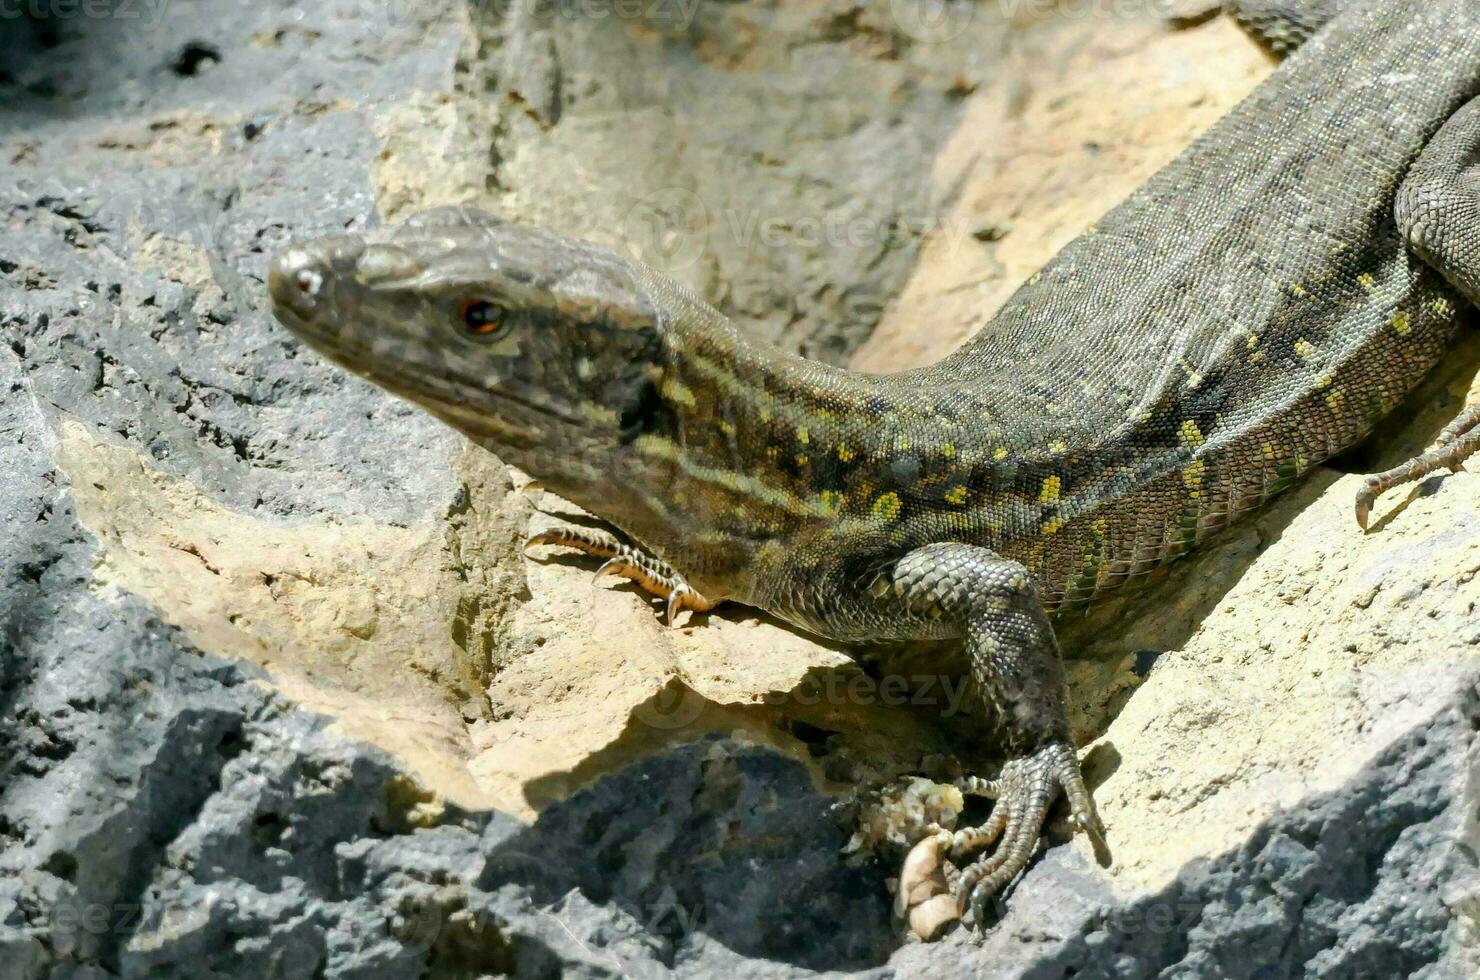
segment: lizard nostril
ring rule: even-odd
[[[303,269],[296,272],[295,282],[300,293],[304,293],[311,297],[316,296],[322,284],[322,276],[315,271],[308,269]]]
[[[304,249],[293,248],[279,256],[271,262],[268,272],[268,283],[270,295],[276,305],[301,315],[310,314],[315,307],[324,283],[324,275],[318,261]]]

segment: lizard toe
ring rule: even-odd
[[[1455,473],[1463,472],[1466,460],[1480,451],[1480,402],[1464,411],[1439,434],[1433,447],[1396,467],[1367,477],[1356,498],[1356,519],[1362,530],[1367,529],[1372,509],[1378,497],[1387,491],[1404,484],[1416,482],[1437,471],[1446,468]]]
[[[986,781],[970,778],[957,782],[963,791],[997,798],[988,822],[979,827],[955,831],[952,851],[958,855],[995,844],[995,848],[962,869],[953,886],[959,913],[973,912],[979,923],[984,902],[1001,891],[1026,868],[1038,845],[1049,808],[1062,792],[1070,801],[1072,822],[1097,842],[1103,842],[1103,831],[1071,745],[1056,741],[1027,756],[1007,762],[998,780]]]

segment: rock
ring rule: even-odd
[[[1075,715],[1115,862],[1098,869],[1082,840],[1048,848],[1005,900],[979,943],[957,929],[935,944],[904,944],[885,881],[898,873],[897,826],[870,817],[865,790],[908,770],[940,779],[990,761],[957,676],[935,650],[868,652],[869,667],[741,608],[667,631],[637,592],[593,587],[585,560],[526,561],[517,545],[564,507],[430,419],[296,347],[263,311],[263,259],[288,240],[460,200],[634,251],[686,280],[761,335],[832,360],[891,369],[932,360],[969,335],[1021,280],[1260,80],[1269,62],[1221,18],[1171,33],[1155,19],[1064,19],[955,3],[655,5],[578,18],[531,5],[341,3],[130,7],[0,22],[0,86],[11,120],[0,140],[0,802],[0,951],[7,976],[805,976],[821,970],[877,975],[1475,975],[1480,950],[1480,749],[1480,539],[1474,476],[1460,473],[1383,501],[1374,533],[1357,533],[1350,512],[1358,476],[1327,471],[1152,586],[1065,624]],[[1474,338],[1361,454],[1337,463],[1363,472],[1412,453],[1474,392]]]

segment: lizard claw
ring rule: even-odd
[[[998,780],[984,781],[968,778],[957,783],[966,792],[997,797],[990,817],[984,826],[955,831],[952,842],[952,852],[959,854],[997,843],[995,849],[964,868],[952,885],[958,911],[964,916],[968,909],[979,910],[985,900],[1005,887],[1024,870],[1035,851],[1048,810],[1060,793],[1066,795],[1071,808],[1071,823],[1088,835],[1098,849],[1104,846],[1103,828],[1082,776],[1074,749],[1065,742],[1054,742],[1027,756],[1008,761]]]
[[[677,617],[685,611],[691,608],[689,602],[698,595],[688,586],[684,585],[674,588],[668,595],[665,610],[665,625],[671,628],[677,625]]]
[[[1360,529],[1365,532],[1368,528],[1371,511],[1376,499],[1376,494],[1371,487],[1371,477],[1368,482],[1357,492],[1355,503],[1355,511],[1356,521]]]

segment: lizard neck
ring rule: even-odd
[[[745,598],[759,549],[792,547],[802,536],[861,521],[871,526],[892,523],[924,480],[938,483],[944,470],[958,470],[970,447],[961,440],[981,438],[930,407],[948,395],[937,388],[927,396],[900,376],[864,375],[806,359],[746,339],[725,317],[679,289],[664,294],[663,359],[655,384],[657,410],[624,453],[610,500],[623,499],[627,513],[606,515],[677,567],[707,596]],[[966,478],[962,476],[939,493],[960,498]]]

